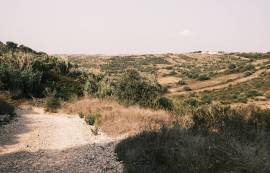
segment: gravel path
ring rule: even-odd
[[[57,114],[51,114],[45,113],[41,108],[35,108],[31,109],[22,109],[17,111],[18,117],[11,123],[0,128],[0,172],[6,173],[11,172],[23,172],[27,173],[32,172],[68,172],[72,173],[81,172],[123,172],[123,166],[117,159],[114,149],[117,142],[103,134],[102,133],[96,136],[91,133],[91,127],[86,125],[83,120],[76,116],[72,116],[59,113]]]

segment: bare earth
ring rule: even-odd
[[[36,108],[32,109],[21,109],[17,111],[18,117],[12,123],[0,128],[0,172],[6,173],[11,172],[23,172],[27,173],[32,172],[112,172],[122,172],[123,166],[117,159],[114,150],[116,144],[116,140],[109,137],[102,133],[96,136],[93,135],[91,131],[91,127],[85,124],[84,121],[77,116],[73,116],[59,113],[57,114],[52,114],[46,113],[40,108]]]

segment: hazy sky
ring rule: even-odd
[[[8,40],[24,44],[37,50],[52,53],[86,53],[90,54],[103,53],[107,54],[128,53],[151,53],[184,52],[199,50],[249,51],[270,51],[270,0],[0,0],[0,41],[4,42]]]

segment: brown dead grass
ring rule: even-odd
[[[94,112],[98,111],[101,115],[98,126],[102,129],[102,131],[109,135],[114,137],[124,135],[131,135],[140,132],[146,128],[158,129],[162,123],[168,124],[172,122],[171,114],[162,110],[155,110],[143,108],[136,106],[125,107],[112,100],[101,100],[93,98],[85,98],[76,102],[67,104],[62,107],[62,111],[68,113],[77,114],[80,112],[88,113],[89,112]]]

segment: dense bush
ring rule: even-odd
[[[162,86],[155,81],[152,81],[147,79],[143,77],[137,71],[130,69],[132,70],[127,70],[125,74],[116,82],[116,96],[119,101],[126,104],[138,104],[142,106],[155,106],[159,98],[161,97],[165,90]]]
[[[12,42],[8,42],[1,45],[0,54],[0,89],[5,90],[9,90],[15,98],[19,98],[24,97],[28,98],[35,97],[46,97],[46,93],[45,90],[48,89],[56,91],[55,97],[65,100],[86,94],[91,94],[95,95],[98,91],[99,87],[98,84],[102,77],[76,69],[76,66],[66,60],[50,56],[44,53],[39,53],[23,45],[18,46]],[[104,92],[104,87],[102,84],[102,91],[101,95],[108,94]],[[11,54],[8,52],[14,52]]]

